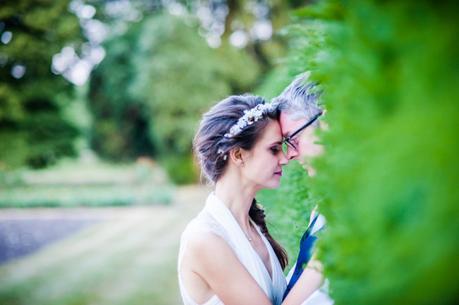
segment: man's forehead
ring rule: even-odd
[[[284,137],[288,137],[288,136],[299,128],[305,123],[306,119],[307,118],[303,118],[293,119],[287,113],[283,112],[281,112],[279,121],[280,121],[281,130]]]

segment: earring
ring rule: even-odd
[[[218,149],[217,153],[221,155],[223,155],[223,160],[226,161],[227,159],[227,155],[221,148],[219,149]]]

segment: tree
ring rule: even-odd
[[[153,142],[149,135],[150,118],[145,102],[135,96],[130,88],[137,79],[137,72],[134,62],[137,55],[137,45],[141,31],[142,23],[134,23],[127,32],[120,36],[115,36],[104,43],[104,47],[107,51],[104,61],[92,72],[88,94],[89,107],[93,115],[93,124],[90,137],[91,146],[104,158],[114,161],[128,161],[143,155],[150,156],[155,153]]]
[[[63,46],[69,43],[78,43],[81,39],[78,19],[67,8],[70,1],[21,1],[3,3],[0,12],[0,33],[3,45],[0,50],[0,144],[0,167],[5,169],[25,165],[36,167],[42,167],[52,163],[62,156],[75,155],[73,141],[78,134],[77,129],[64,117],[63,110],[72,92],[72,85],[58,75],[51,73],[52,56],[60,51]]]

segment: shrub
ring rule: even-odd
[[[320,256],[324,263],[326,275],[330,280],[331,294],[338,304],[455,304],[459,296],[459,241],[457,237],[459,230],[458,152],[457,123],[459,93],[457,27],[457,5],[453,2],[432,3],[425,1],[384,2],[368,1],[325,1],[318,7],[308,7],[297,12],[296,27],[302,31],[322,29],[324,41],[321,46],[305,43],[314,35],[295,38],[303,40],[302,47],[291,51],[289,63],[294,63],[305,53],[319,61],[310,62],[304,57],[300,67],[312,69],[316,79],[321,81],[324,90],[323,101],[328,111],[326,118],[331,130],[321,134],[327,153],[315,163],[319,175],[311,181],[312,200],[321,200],[320,210],[327,217],[327,229],[319,243]],[[291,234],[292,228],[282,233]]]

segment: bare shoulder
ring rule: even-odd
[[[210,231],[199,230],[193,232],[188,236],[187,249],[188,255],[191,260],[199,265],[202,264],[206,265],[210,263],[216,263],[220,262],[223,258],[229,255],[234,255],[233,251],[224,239],[220,236]]]
[[[189,268],[204,281],[211,291],[218,296],[223,303],[230,305],[236,304],[240,305],[257,304],[263,305],[270,304],[269,300],[260,287],[239,260],[236,254],[228,243],[220,236],[212,232],[199,232],[197,231],[189,236],[187,250]]]

